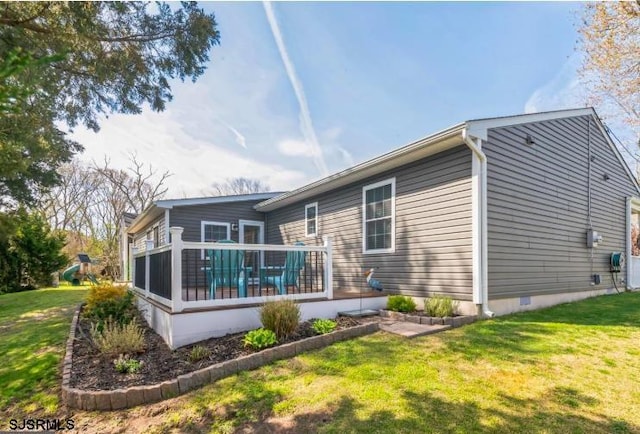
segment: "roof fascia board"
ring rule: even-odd
[[[267,193],[259,193],[243,195],[196,198],[175,199],[159,200],[155,202],[155,205],[164,208],[170,209],[176,206],[183,206],[202,205],[245,201],[262,200],[266,200],[282,194],[282,192],[271,192]]]
[[[163,214],[166,208],[162,207],[159,207],[152,203],[142,214],[132,221],[127,230],[127,232],[131,233],[135,233],[147,225],[147,224]]]
[[[411,162],[418,158],[423,158],[462,144],[462,131],[465,126],[464,122],[414,142],[325,178],[319,180],[292,191],[257,204],[253,207],[258,211],[267,212],[311,197],[367,178]]]
[[[637,191],[640,195],[640,185],[638,181],[634,175],[626,162],[622,156],[618,148],[613,142],[604,125],[594,111],[593,113],[593,117],[600,131],[603,135],[605,139],[609,146],[612,150],[622,166],[624,167],[625,171],[631,180]]]
[[[270,192],[268,193],[258,193],[245,195],[225,196],[202,198],[171,199],[165,200],[159,200],[155,202],[146,209],[137,218],[133,220],[129,226],[128,231],[135,233],[151,221],[159,216],[166,210],[170,210],[177,206],[188,206],[226,203],[269,199],[283,193],[279,192]]]
[[[539,122],[578,116],[591,115],[596,114],[592,108],[582,108],[580,109],[573,109],[539,113],[484,119],[468,121],[468,133],[473,136],[481,139],[484,141],[488,141],[488,129],[517,125],[528,123]]]

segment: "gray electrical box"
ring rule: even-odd
[[[602,237],[599,233],[592,229],[588,229],[587,232],[586,236],[587,240],[586,239],[588,248],[592,248],[597,247],[600,242],[602,242],[603,238]]]

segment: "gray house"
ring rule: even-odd
[[[299,241],[310,247],[331,244],[331,285],[336,292],[362,289],[364,269],[376,267],[376,278],[384,284],[386,294],[406,294],[420,301],[432,295],[446,295],[460,301],[461,310],[493,315],[541,307],[614,291],[634,284],[640,267],[634,267],[631,252],[631,226],[640,204],[640,187],[593,109],[589,108],[466,121],[373,159],[287,193],[163,201],[157,202],[128,227],[135,246],[143,250],[144,239],[153,239],[156,247],[166,243],[169,226],[182,226],[184,240],[209,241],[228,237],[244,244],[291,245]],[[612,253],[622,252],[627,259],[624,263],[611,265]]]

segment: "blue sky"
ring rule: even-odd
[[[106,154],[114,167],[127,167],[127,153],[135,151],[139,159],[175,174],[169,181],[169,198],[210,194],[210,184],[241,175],[262,180],[275,190],[290,189],[364,161],[456,123],[470,119],[585,106],[585,97],[576,73],[580,60],[575,51],[579,3],[357,3],[203,3],[205,9],[215,12],[221,34],[221,45],[213,48],[207,72],[195,83],[174,83],[174,99],[161,114],[147,110],[136,116],[113,115],[103,121],[97,134],[78,128],[72,136],[86,147],[82,160],[102,160]]]

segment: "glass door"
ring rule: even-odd
[[[264,244],[264,223],[259,221],[243,220],[239,220],[239,244]],[[260,270],[264,263],[264,252],[252,251],[247,251],[245,254],[245,267],[250,267],[250,277],[249,282],[256,285]]]

